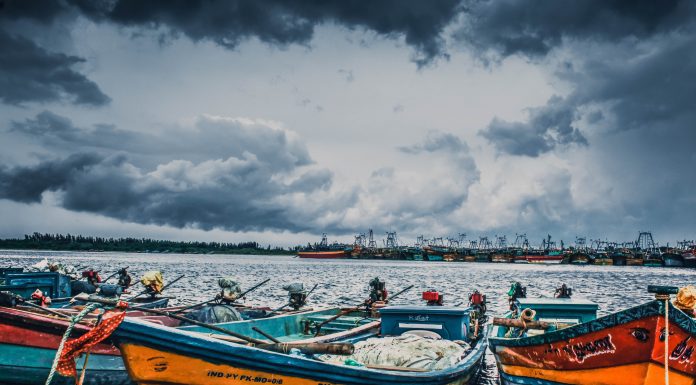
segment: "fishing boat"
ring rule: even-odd
[[[69,323],[68,320],[23,309],[0,307],[0,384],[44,384],[48,375],[61,339]],[[358,335],[373,336],[379,331],[379,321],[360,314],[349,314],[325,325],[321,329],[324,334],[314,338],[311,327],[339,313],[342,309],[334,308],[303,312],[293,312],[274,317],[216,324],[223,329],[253,335],[260,335],[252,329],[255,327],[285,341],[296,341],[305,340],[319,342],[343,338],[348,339]],[[132,384],[125,367],[120,353],[112,344],[105,342],[97,345],[92,350],[87,365],[87,372],[85,384]],[[155,316],[141,312],[129,312],[126,320],[138,318],[143,322],[169,327],[178,327],[189,332],[209,332],[194,325],[182,326],[181,321],[164,316]],[[90,330],[91,324],[76,323],[72,336],[77,337]],[[56,376],[53,384],[73,384],[75,379]],[[85,362],[81,358],[78,362],[79,369]]]
[[[661,247],[660,250],[661,254],[660,255],[665,267],[684,267],[684,258],[681,252],[676,249],[667,247]]]
[[[337,243],[329,244],[327,239],[327,235],[322,233],[322,239],[320,243],[308,246],[298,251],[297,256],[300,258],[325,259],[338,259],[350,257],[352,250],[352,246]]]
[[[684,267],[696,267],[696,246],[692,245],[691,245],[688,250],[684,251],[682,254],[683,259],[684,263]]]
[[[9,291],[26,298],[30,298],[37,289],[41,291],[44,295],[52,298],[69,297],[72,295],[71,284],[71,279],[69,276],[55,272],[27,272],[17,269],[12,269],[3,271],[1,279],[0,291]]]
[[[591,261],[590,256],[585,252],[581,251],[577,251],[570,254],[567,258],[568,258],[568,262],[569,264],[578,265],[588,265]]]
[[[362,366],[352,360],[346,360],[347,364],[324,362],[321,356],[312,358],[300,355],[279,353],[231,342],[208,335],[170,328],[126,318],[115,331],[111,337],[120,349],[131,378],[138,384],[197,385],[256,383],[297,385],[338,384],[350,385],[391,384],[467,384],[475,374],[484,355],[487,344],[484,338],[475,340],[470,331],[470,308],[458,308],[439,306],[394,306],[381,309],[382,322],[380,336],[398,336],[404,333],[429,333],[448,341],[460,340],[468,342],[471,346],[453,366],[437,370],[419,370],[406,367]],[[353,343],[373,341],[365,336],[349,339]]]
[[[572,385],[599,384],[607,385],[680,384],[693,384],[696,380],[696,357],[692,355],[696,347],[696,321],[669,301],[669,294],[676,293],[677,289],[668,287],[650,287],[649,291],[656,293],[656,300],[602,317],[596,318],[597,304],[587,300],[563,298],[516,299],[517,312],[508,313],[505,318],[495,319],[489,337],[490,348],[496,359],[502,383],[506,385]],[[666,334],[666,318],[669,330]]]

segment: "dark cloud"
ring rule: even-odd
[[[403,36],[407,44],[416,50],[413,60],[420,66],[426,65],[436,58],[446,56],[442,34],[444,28],[454,20],[461,11],[459,0],[448,0],[433,2],[425,2],[417,0],[390,0],[374,1],[346,0],[324,1],[315,0],[292,2],[278,0],[236,1],[176,1],[158,0],[145,2],[134,0],[119,0],[108,2],[73,1],[85,14],[95,20],[106,20],[125,26],[156,29],[164,27],[174,34],[181,33],[194,40],[209,40],[228,48],[236,48],[242,41],[255,38],[272,45],[307,44],[312,38],[316,27],[323,24],[333,23],[350,28],[362,28],[389,37]]]
[[[210,116],[201,116],[193,127],[173,127],[161,134],[119,129],[113,125],[99,124],[88,127],[77,127],[70,119],[45,110],[35,117],[11,123],[10,132],[28,137],[33,140],[41,142],[53,151],[68,154],[87,149],[101,153],[109,153],[122,152],[127,153],[140,164],[152,167],[175,158],[188,160],[194,162],[202,162],[210,159],[234,157],[241,158],[250,153],[263,158],[276,170],[290,170],[311,164],[312,160],[305,146],[291,132],[275,126],[276,123],[259,120],[226,118]]]
[[[73,68],[85,60],[81,58],[47,51],[29,40],[20,36],[10,34],[0,29],[0,49],[3,53],[0,57],[0,100],[8,104],[17,105],[29,102],[71,101],[77,104],[97,106],[106,104],[111,100],[99,88],[96,84]]]
[[[85,172],[93,166],[98,164],[103,160],[95,154],[77,154],[63,159],[46,161],[34,166],[23,166],[12,168],[0,167],[0,198],[26,203],[36,203],[41,201],[42,195],[45,191],[55,191],[63,188],[75,180],[76,175]]]
[[[578,129],[573,126],[575,118],[575,108],[573,104],[555,95],[549,101],[545,107],[533,108],[529,110],[529,121],[524,123],[520,122],[508,122],[495,118],[480,134],[493,144],[499,152],[513,155],[536,156],[552,150],[557,147],[573,144],[582,145],[587,145],[587,140]]]
[[[677,29],[692,21],[695,7],[693,2],[686,0],[667,0],[663,1],[643,0],[638,1],[624,0],[554,1],[542,3],[532,0],[501,0],[497,1],[472,1],[467,3],[467,16],[464,27],[456,34],[460,39],[464,40],[481,53],[505,56],[520,54],[532,57],[543,55],[566,40],[618,41],[628,38],[643,38]]]
[[[12,132],[40,140],[48,139],[53,153],[71,153],[75,148],[99,151],[99,156],[80,151],[32,166],[19,166],[0,170],[0,198],[21,202],[39,202],[45,192],[55,192],[59,205],[69,210],[94,213],[130,222],[207,229],[218,228],[239,231],[277,229],[299,231],[309,229],[317,218],[313,202],[302,203],[314,194],[320,194],[331,188],[333,175],[327,170],[308,167],[312,162],[303,143],[298,141],[291,132],[264,122],[204,116],[188,134],[183,131],[176,133],[166,132],[160,135],[148,135],[119,130],[112,126],[100,125],[90,128],[78,128],[69,119],[44,111],[35,118],[13,123]],[[157,153],[150,158],[138,157],[138,152],[147,148]]]

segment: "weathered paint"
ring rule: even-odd
[[[663,302],[652,301],[646,304],[568,328],[530,337],[516,338],[502,338],[492,335],[489,340],[504,383],[525,384],[606,384],[627,385],[658,384],[664,382],[664,337],[665,323]],[[668,348],[669,358],[670,384],[696,384],[696,322],[670,305],[670,332]]]
[[[427,372],[406,372],[379,370],[331,364],[294,356],[275,353],[179,330],[160,327],[127,318],[116,331],[113,337],[120,348],[130,374],[136,382],[149,385],[158,384],[214,385],[239,383],[241,376],[245,376],[243,382],[270,383],[267,381],[282,380],[284,384],[325,384],[368,385],[373,384],[428,385],[466,384],[476,372],[486,348],[485,340],[478,343],[466,358],[457,366],[446,370]]]

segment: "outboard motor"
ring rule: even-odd
[[[125,289],[129,288],[131,286],[132,278],[128,273],[126,268],[123,268],[118,271],[118,285]]]
[[[34,301],[35,299],[41,307],[48,307],[51,303],[52,302],[50,297],[44,295],[42,291],[38,288],[32,293],[31,297]]]
[[[478,339],[480,335],[481,326],[487,322],[487,316],[485,315],[487,310],[487,303],[486,296],[481,293],[477,290],[473,290],[475,291],[469,295],[469,307],[471,308],[470,315],[470,331],[473,339]]]
[[[557,298],[571,298],[572,294],[572,289],[566,286],[566,284],[562,284],[559,288],[556,289],[554,297]]]
[[[369,297],[371,302],[387,301],[388,293],[386,289],[386,285],[385,282],[380,280],[379,277],[376,277],[369,282],[370,292]]]
[[[295,310],[298,310],[306,304],[307,293],[304,289],[303,283],[293,283],[282,287],[284,290],[288,291],[288,305]]]
[[[431,291],[426,291],[422,293],[422,299],[426,300],[427,302],[427,306],[443,306],[444,295],[434,290],[429,290]]]
[[[97,285],[98,284],[102,282],[102,280],[98,272],[91,269],[82,272],[82,278],[86,278],[88,283],[96,287]]]
[[[518,310],[517,301],[518,298],[526,298],[526,287],[522,286],[521,282],[514,282],[511,286],[508,292],[509,307],[513,314],[517,314]]]
[[[486,295],[484,295],[477,290],[473,290],[475,291],[469,295],[469,306],[473,308],[471,309],[476,312],[479,318],[484,316],[486,312],[487,308],[487,304]]]
[[[221,302],[229,304],[233,302],[238,299],[241,294],[241,289],[238,283],[230,277],[218,279],[218,284],[221,289],[221,293],[219,295]]]

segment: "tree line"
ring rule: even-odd
[[[285,249],[281,247],[262,246],[256,242],[243,242],[237,243],[181,241],[158,240],[146,238],[111,238],[66,234],[43,234],[35,232],[30,235],[24,235],[24,239],[18,238],[0,239],[0,249],[82,251],[109,251],[132,252],[177,253],[222,254],[294,254],[293,249]]]

